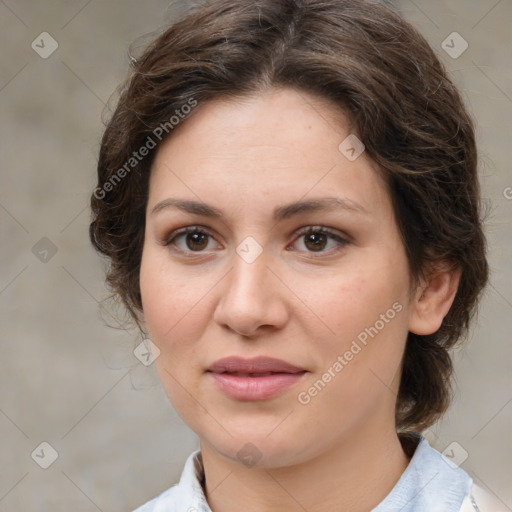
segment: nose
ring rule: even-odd
[[[286,293],[287,289],[273,267],[272,260],[264,251],[256,260],[250,263],[244,260],[238,253],[234,253],[232,268],[219,284],[221,296],[214,313],[214,320],[220,325],[246,337],[256,337],[273,329],[282,329],[288,320],[289,312]]]

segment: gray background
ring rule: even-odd
[[[99,315],[99,302],[106,294],[103,282],[104,264],[88,244],[88,199],[94,183],[95,164],[102,128],[102,111],[119,82],[126,76],[128,65],[127,48],[132,41],[170,22],[174,16],[166,1],[100,0],[0,1],[0,234],[1,238],[0,309],[0,511],[127,511],[177,482],[187,455],[199,445],[197,440],[172,409],[151,366],[146,368],[131,352],[139,342],[135,333],[107,327]],[[483,190],[493,209],[488,224],[492,278],[480,311],[479,319],[463,349],[456,351],[457,395],[448,416],[426,434],[438,450],[453,449],[456,458],[468,457],[461,466],[512,510],[512,394],[511,377],[512,279],[511,262],[512,175],[510,164],[512,97],[512,2],[505,0],[403,1],[399,2],[403,14],[425,34],[462,90],[478,124]],[[470,44],[460,58],[452,59],[440,45],[455,30]],[[45,60],[30,47],[44,30],[58,42],[58,49]],[[49,462],[50,450],[38,446],[46,440],[59,454],[49,469],[42,469],[34,460]]]

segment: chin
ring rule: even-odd
[[[205,444],[227,459],[243,466],[267,469],[290,466],[303,462],[314,456],[299,434],[293,435],[278,435],[274,433],[268,435],[270,430],[266,430],[264,434],[256,430],[253,432],[245,428],[238,433],[232,432],[233,438],[226,434],[220,438],[216,436],[212,437],[198,434],[201,440],[201,447]]]

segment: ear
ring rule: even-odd
[[[419,335],[426,335],[435,333],[441,326],[443,319],[447,315],[455,297],[459,284],[461,273],[461,268],[454,269],[444,264],[441,267],[437,266],[435,270],[431,272],[427,280],[422,282],[418,287],[411,305],[409,323],[409,331]]]

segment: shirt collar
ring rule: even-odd
[[[428,441],[418,433],[414,437],[417,445],[409,464],[397,483],[385,498],[372,512],[458,512],[465,497],[469,492],[473,482],[469,475],[443,455],[429,445]],[[190,510],[196,512],[211,512],[203,491],[204,473],[201,451],[197,450],[188,457],[183,470],[178,487],[173,494],[173,505],[179,504],[183,507],[175,510]]]
[[[427,439],[416,433],[417,445],[409,464],[397,483],[386,497],[372,512],[459,512],[461,506],[465,496],[469,493],[473,482],[469,475],[446,457],[430,446]]]

